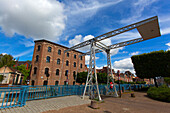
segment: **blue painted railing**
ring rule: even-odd
[[[45,99],[48,98],[64,96],[73,95],[83,95],[84,90],[85,86],[83,85],[60,85],[56,86],[52,85],[44,86],[22,86],[14,85],[16,86],[3,87],[1,88],[0,86],[0,109],[5,108],[15,107],[19,106],[20,107],[25,105],[27,100]],[[120,87],[122,91],[122,89],[126,90],[130,90],[129,89],[133,90],[141,88],[143,86],[150,86],[148,85],[140,84],[136,85],[130,84],[121,84]],[[99,90],[101,95],[105,95],[106,94],[106,90],[107,86],[105,85],[99,85]],[[116,90],[120,89],[119,88],[117,84],[116,86]],[[87,91],[88,93],[88,89],[87,87]]]
[[[26,103],[26,98],[25,98],[26,96],[26,92],[28,87],[24,86],[20,87],[4,87],[0,88],[0,109],[4,108],[15,107],[20,106],[20,107],[25,105]]]

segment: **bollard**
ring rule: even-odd
[[[133,93],[131,93],[131,97],[135,97],[135,94]]]
[[[93,100],[91,100],[91,106],[90,107],[94,109],[99,109],[98,103],[99,104],[97,101]]]
[[[124,87],[122,87],[122,91],[124,94],[125,90]]]

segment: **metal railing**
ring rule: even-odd
[[[4,108],[17,107],[17,106],[21,107],[25,105],[26,103],[26,101],[40,99],[44,99],[48,98],[65,96],[74,95],[83,95],[84,90],[85,86],[83,85],[60,85],[56,86],[52,85],[42,86],[32,86],[12,85],[14,86],[4,87],[0,87],[0,109]],[[141,88],[144,86],[150,86],[148,85],[140,84],[136,85],[130,84],[121,84],[121,91],[122,89],[127,90],[133,90]],[[99,90],[101,95],[106,95],[106,91],[107,85],[99,85]],[[116,90],[118,90],[118,85],[116,85]],[[87,92],[88,92],[88,86],[87,88]],[[89,93],[85,93],[87,94]]]

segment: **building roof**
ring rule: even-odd
[[[19,65],[27,63],[30,65],[31,65],[32,61],[17,61],[18,66]]]
[[[8,67],[12,72],[16,72],[21,73],[19,70],[11,68],[12,67]]]
[[[68,47],[55,43],[44,39],[40,40],[36,40],[33,42],[37,43],[35,42],[46,42],[59,46],[64,48],[69,49]],[[78,52],[82,54],[83,54],[85,53],[75,50],[71,50],[77,52]]]

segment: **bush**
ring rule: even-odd
[[[157,88],[158,87],[153,87],[149,88],[148,92],[147,90],[147,95],[151,98],[162,101],[169,102],[170,102],[170,88],[169,88],[165,85],[162,86]]]
[[[170,84],[170,77],[164,77],[164,81],[168,84]]]

